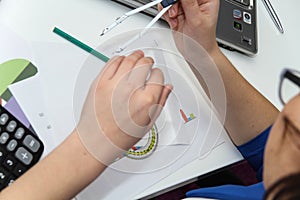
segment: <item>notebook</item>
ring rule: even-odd
[[[256,0],[220,0],[220,4],[219,15],[217,26],[217,40],[220,46],[230,50],[237,51],[249,55],[253,55],[257,53],[257,20],[256,13],[257,9]],[[112,0],[114,1],[130,7],[135,8],[139,7],[152,1],[153,0]],[[156,6],[148,9],[144,11],[144,13],[153,16],[157,15],[158,12]]]

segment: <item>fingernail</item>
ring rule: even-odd
[[[174,17],[175,13],[174,9],[171,7],[168,12],[169,12],[169,17]]]
[[[145,53],[141,50],[137,50],[133,53],[135,53],[139,54],[143,56],[144,54]]]

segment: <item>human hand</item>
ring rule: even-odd
[[[137,51],[126,57],[122,56],[115,57],[109,61],[99,77],[94,81],[85,103],[77,131],[83,143],[91,154],[99,160],[108,164],[117,157],[133,146],[153,125],[166,101],[168,96],[172,89],[171,85],[164,85],[164,77],[162,73],[159,69],[152,69],[153,63],[153,58],[145,57],[142,51]]]
[[[182,33],[190,37],[200,44],[210,55],[214,50],[219,49],[216,41],[216,27],[218,16],[219,4],[219,0],[180,0],[178,3],[174,4],[164,16],[164,17],[170,26],[172,30]],[[177,46],[181,52],[185,48],[184,45],[183,37],[175,34],[174,38]],[[159,3],[158,9],[161,11],[162,7]]]

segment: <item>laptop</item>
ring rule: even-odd
[[[219,15],[217,26],[217,39],[219,46],[228,49],[232,51],[237,51],[241,53],[249,55],[253,55],[257,53],[257,19],[256,15],[257,9],[256,0],[220,0],[220,4]],[[136,8],[148,3],[152,2],[152,0],[112,0],[114,1],[130,7],[132,8]],[[156,16],[158,12],[156,5],[144,11],[145,14],[152,16]]]

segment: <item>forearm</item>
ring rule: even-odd
[[[218,47],[213,51],[209,53],[215,63],[220,73],[224,83],[225,89],[226,94],[227,104],[226,116],[224,125],[228,132],[231,138],[236,145],[240,145],[245,143],[252,139],[264,130],[274,122],[278,114],[278,110],[261,94],[251,85],[247,82],[245,78],[240,74],[226,57],[220,50]],[[198,73],[197,79],[198,78],[200,83],[204,85],[202,80]],[[222,109],[221,107],[216,109]]]
[[[227,98],[227,107],[224,125],[231,137],[233,141],[236,145],[244,144],[256,136],[273,123],[278,113],[277,109],[244,79],[220,50],[217,44],[215,35],[218,16],[219,4],[219,0],[211,0],[203,1],[191,0],[189,1],[182,1],[172,6],[168,13],[164,15],[173,31],[177,31],[190,37],[206,50],[215,63],[220,73],[224,83],[225,91]],[[221,88],[219,84],[213,82],[215,72],[211,62],[206,63],[205,58],[202,64],[199,57],[204,56],[203,51],[196,52],[194,43],[188,43],[186,37],[174,34],[174,38],[177,46],[188,62],[197,61],[196,63],[190,63],[191,68],[205,91],[209,97],[209,92],[216,87],[213,91],[217,94],[210,95],[217,95]],[[225,110],[223,105],[214,105],[219,113],[222,118]],[[212,98],[212,103],[217,104],[213,102]],[[197,65],[199,65],[197,70]],[[211,97],[218,98],[214,96]]]
[[[38,163],[15,182],[4,190],[0,195],[0,199],[8,199],[17,200],[21,199],[40,200],[51,200],[70,199],[92,182],[105,169],[107,165],[112,163],[147,133],[149,127],[152,127],[167,99],[172,89],[172,85],[164,85],[164,76],[161,70],[152,68],[154,63],[153,58],[145,57],[143,51],[136,51],[128,56],[116,56],[108,62],[98,78],[94,80],[89,92],[82,111],[80,120],[74,132],[57,148],[43,160]],[[135,69],[139,69],[137,74]]]
[[[0,199],[12,199],[16,200],[20,199],[41,200],[56,199],[54,200],[65,199],[70,199],[73,197],[96,178],[105,168],[105,166],[91,156],[83,146],[76,132],[73,132],[62,144],[43,160],[36,165],[21,177],[13,184],[2,192],[0,196]]]

